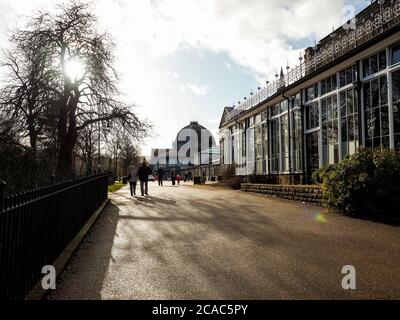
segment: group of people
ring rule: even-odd
[[[175,186],[176,184],[180,185],[180,181],[182,180],[180,175],[175,172],[177,171],[173,168],[171,171],[171,177],[172,185]],[[163,168],[159,168],[157,171],[157,176],[158,184],[159,186],[163,186],[163,184],[165,172]]]
[[[127,178],[128,182],[129,180],[130,188],[131,196],[132,196],[136,195],[136,191],[137,183],[138,179],[140,181],[140,185],[141,195],[144,196],[144,195],[148,196],[148,186],[149,176],[152,173],[150,168],[145,161],[144,161],[138,170],[137,170],[135,166],[132,166]]]
[[[136,196],[136,191],[138,179],[140,182],[140,190],[142,196],[148,196],[148,187],[149,177],[152,173],[150,168],[144,160],[143,162],[139,169],[138,169],[133,165],[130,170],[127,179],[130,185],[130,190],[131,196]],[[171,177],[172,185],[175,186],[176,184],[180,185],[180,181],[182,180],[181,176],[177,173],[175,169],[171,169]],[[159,168],[157,171],[157,178],[159,186],[163,186],[164,178],[165,173],[163,168]]]

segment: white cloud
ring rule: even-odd
[[[319,39],[329,33],[334,25],[337,28],[342,19],[342,7],[350,1],[359,2],[364,0],[249,0],[245,1],[241,0],[145,0],[141,1],[121,0],[95,0],[95,5],[100,27],[113,35],[117,46],[117,67],[122,73],[122,90],[127,94],[127,99],[139,104],[138,113],[149,118],[164,131],[162,136],[168,138],[176,132],[171,124],[174,113],[185,117],[177,106],[187,104],[188,100],[180,92],[190,92],[197,96],[209,93],[210,86],[195,84],[203,81],[194,77],[186,80],[174,70],[174,65],[163,68],[158,58],[168,58],[178,51],[192,48],[227,54],[229,58],[229,64],[225,64],[226,68],[235,63],[242,66],[260,81],[265,81],[267,75],[271,81],[276,70],[285,67],[287,60],[291,66],[297,63],[302,44],[293,45],[301,39]],[[33,10],[41,7],[50,8],[59,0],[0,0],[0,46],[4,48],[6,27],[13,28],[18,15],[27,15]],[[18,23],[23,24],[27,19],[21,18]]]
[[[296,48],[292,45],[302,39],[320,39],[329,33],[333,27],[338,27],[342,19],[344,6],[349,0],[322,0],[318,1],[312,0],[217,0],[213,1],[195,0],[166,0],[149,1],[105,0],[95,2],[103,22],[118,33],[122,41],[131,49],[136,46],[140,46],[144,53],[151,57],[164,57],[186,48],[203,48],[216,52],[226,52],[233,61],[247,68],[258,76],[264,79],[267,74],[271,76],[275,73],[275,68],[285,67],[287,62],[292,66],[298,63],[298,57],[302,48]],[[131,54],[133,50],[127,50],[121,54]],[[224,64],[228,69],[230,64]]]
[[[227,69],[232,69],[232,64],[228,62],[225,62],[224,65],[225,65]]]
[[[190,48],[204,48],[211,51],[227,53],[233,61],[249,69],[259,77],[272,76],[276,70],[288,62],[292,66],[297,63],[301,48],[294,48],[293,43],[305,38],[317,40],[329,33],[333,26],[338,27],[344,14],[343,9],[349,1],[363,1],[361,0],[316,0],[217,0],[213,1],[195,0],[164,0],[142,1],[116,0],[99,0],[94,2],[101,26],[115,35],[119,50],[120,65],[122,70],[145,70],[149,66],[145,63],[152,57],[164,57],[172,54],[180,49]],[[21,0],[0,0],[0,11],[11,11],[27,15],[31,10],[49,4],[44,0],[27,1]],[[225,63],[226,68],[231,68],[231,63]],[[5,27],[0,24],[0,31]],[[0,12],[1,21],[4,17]],[[58,1],[52,0],[51,4]]]
[[[187,86],[186,87],[196,95],[199,96],[206,95],[211,89],[209,86],[205,85],[198,85],[189,83],[185,85]]]

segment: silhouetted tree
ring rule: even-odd
[[[133,111],[133,106],[121,102],[118,87],[118,75],[113,67],[114,59],[114,44],[109,33],[98,33],[96,18],[92,12],[90,4],[73,1],[57,6],[57,13],[53,14],[47,11],[41,11],[29,19],[25,28],[12,33],[11,40],[14,47],[8,52],[5,66],[9,68],[10,74],[3,98],[2,109],[15,108],[14,117],[15,124],[19,123],[29,135],[31,148],[36,149],[38,137],[44,132],[50,134],[45,137],[55,143],[57,151],[57,175],[60,179],[72,173],[73,153],[80,133],[91,125],[104,121],[110,121],[120,128],[126,128],[128,133],[134,138],[139,139],[145,136],[150,127],[146,122],[140,121]]]

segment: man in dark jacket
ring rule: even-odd
[[[158,184],[159,186],[163,186],[164,173],[164,169],[163,168],[159,168],[157,172],[158,180]]]
[[[145,195],[148,196],[148,177],[151,173],[151,169],[147,166],[146,161],[143,161],[142,166],[139,168],[138,173],[138,174],[140,181],[141,193],[143,197]]]

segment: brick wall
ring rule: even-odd
[[[317,186],[311,186],[297,185],[293,186],[277,185],[253,184],[242,184],[241,190],[245,192],[249,192],[258,193],[285,199],[302,202],[318,205],[322,205],[322,191],[321,187]]]

